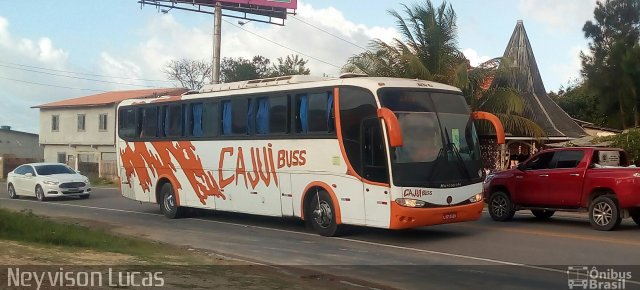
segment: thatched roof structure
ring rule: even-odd
[[[507,86],[515,88],[519,91],[524,98],[526,108],[523,116],[538,124],[544,131],[548,137],[565,137],[568,139],[578,138],[587,135],[583,129],[561,108],[548,96],[542,80],[540,74],[531,45],[524,27],[523,22],[519,20],[514,30],[503,56],[508,63],[500,64],[509,66],[509,72],[505,80]]]

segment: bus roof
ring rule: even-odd
[[[345,74],[340,77],[323,77],[304,75],[297,75],[244,81],[209,85],[204,86],[198,91],[192,91],[180,99],[196,99],[200,97],[241,95],[303,89],[319,87],[329,87],[341,85],[347,85],[367,88],[373,91],[383,87],[427,88],[438,90],[457,92],[461,92],[458,88],[448,85],[430,81],[415,79],[396,78],[386,77],[371,77],[352,74]],[[145,103],[151,100],[136,100],[132,99],[122,103],[122,105],[128,105],[141,102]]]

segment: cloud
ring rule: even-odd
[[[274,62],[279,58],[292,54],[298,54],[308,61],[307,65],[313,75],[338,75],[340,69],[346,62],[348,58],[363,51],[372,39],[380,39],[387,41],[400,36],[393,27],[368,26],[350,21],[338,10],[332,7],[317,9],[309,4],[299,3],[297,15],[286,20],[285,26],[270,25],[253,22],[249,22],[241,26],[230,18],[223,18],[222,29],[222,44],[221,51],[222,57],[241,57],[249,59],[257,55],[264,56]],[[137,64],[136,72],[129,72],[136,76],[155,79],[163,79],[167,77],[162,73],[164,65],[170,60],[183,58],[210,61],[212,56],[211,26],[193,27],[184,25],[179,18],[186,14],[178,14],[174,17],[171,13],[166,15],[160,14],[152,18],[140,31],[140,40],[134,49],[125,53],[103,52],[102,57],[98,64],[98,70],[110,74],[127,68],[129,64]]]
[[[472,67],[473,66],[477,66],[491,59],[493,59],[489,56],[479,56],[478,52],[471,48],[467,48],[462,51],[465,56],[469,61]]]
[[[573,82],[577,79],[581,77],[580,71],[582,67],[581,62],[580,56],[581,52],[589,55],[589,50],[587,47],[579,46],[573,46],[566,54],[567,58],[570,59],[570,62],[560,64],[556,63],[551,65],[551,71],[554,80],[558,80],[559,85],[565,85]]]
[[[14,63],[36,67],[44,67],[52,69],[65,69],[65,64],[69,55],[64,49],[56,47],[51,39],[47,37],[36,39],[21,38],[11,35],[10,28],[10,22],[5,17],[0,17],[0,54],[2,58],[0,65],[0,84],[2,88],[0,95],[3,104],[0,108],[0,125],[10,125],[15,129],[30,132],[37,132],[39,126],[38,121],[38,111],[29,107],[75,95],[82,95],[82,91],[74,91],[54,89],[50,86],[35,85],[34,83],[39,83],[62,86],[83,87],[80,81],[72,79],[62,79],[55,76],[47,75],[35,72],[40,70],[15,65]]]
[[[520,0],[518,7],[519,11],[525,16],[546,24],[550,30],[559,31],[574,31],[577,29],[581,29],[585,22],[593,17],[593,12],[596,6],[596,0],[564,0],[560,1],[554,0]]]

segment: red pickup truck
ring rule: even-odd
[[[490,215],[495,221],[506,221],[511,220],[517,210],[531,210],[534,216],[540,219],[548,219],[557,211],[588,211],[590,223],[594,229],[607,231],[616,228],[623,218],[630,217],[640,226],[640,168],[628,167],[628,159],[624,150],[611,148],[581,148],[575,147],[541,151],[522,163],[517,168],[490,174],[485,179],[483,188]]]

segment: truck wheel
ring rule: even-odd
[[[550,210],[531,210],[532,214],[538,219],[547,219],[553,216],[555,212],[556,211]]]
[[[614,229],[620,224],[621,220],[618,207],[616,203],[611,196],[605,196],[600,196],[593,200],[590,205],[589,210],[589,219],[592,227],[597,230],[604,231],[609,231]]]
[[[640,226],[640,208],[636,208],[632,210],[631,209],[630,214],[633,220],[636,224]]]
[[[488,202],[489,206],[489,214],[493,220],[502,222],[511,220],[515,214],[515,210],[510,198],[506,193],[499,191],[493,193],[490,197]]]
[[[319,191],[311,196],[311,202],[309,202],[309,206],[306,211],[308,214],[309,221],[316,232],[323,236],[336,236],[340,235],[341,226],[337,224],[335,207],[328,193],[324,191]]]
[[[185,209],[177,205],[175,193],[173,188],[170,183],[165,183],[161,189],[161,193],[162,199],[159,204],[160,204],[160,209],[163,214],[168,218],[173,219],[180,218],[183,216]]]

